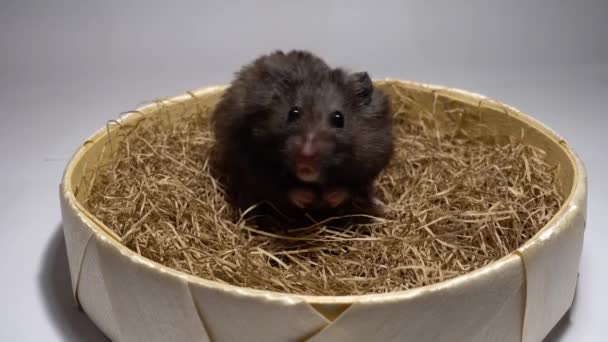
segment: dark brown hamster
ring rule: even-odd
[[[386,95],[376,88],[366,72],[351,73],[339,68],[331,68],[320,58],[306,51],[291,51],[287,53],[279,51],[260,57],[240,70],[214,110],[212,121],[216,140],[214,167],[232,203],[243,211],[255,204],[264,203],[266,208],[260,207],[256,213],[267,215],[272,211],[283,213],[275,216],[282,226],[307,224],[305,217],[321,220],[328,217],[356,213],[378,215],[380,206],[373,193],[374,180],[390,161],[393,151],[392,117]]]

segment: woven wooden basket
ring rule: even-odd
[[[141,257],[121,244],[113,232],[85,209],[78,188],[86,168],[98,163],[109,138],[119,141],[117,126],[100,129],[81,145],[67,166],[60,189],[63,224],[74,295],[80,306],[109,338],[118,341],[290,341],[300,340],[337,341],[541,341],[571,306],[575,290],[586,217],[587,180],[584,165],[563,139],[537,121],[513,108],[479,95],[460,90],[403,81],[387,80],[375,82],[391,95],[391,84],[398,83],[430,101],[436,96],[459,103],[464,107],[480,111],[483,123],[507,135],[519,135],[525,130],[525,143],[544,148],[549,163],[559,165],[558,178],[560,188],[566,199],[562,208],[534,237],[514,252],[493,263],[467,274],[436,284],[401,292],[352,296],[309,296],[289,294],[232,286],[192,276]],[[215,106],[225,87],[207,87],[163,100],[162,105],[150,104],[136,110],[145,115],[168,113],[178,116],[186,109]],[[121,117],[120,122],[132,124],[143,117],[139,113]]]

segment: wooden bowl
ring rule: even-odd
[[[511,107],[479,95],[460,90],[397,80],[376,81],[390,96],[396,84],[426,101],[432,101],[435,97],[454,102],[480,115],[481,121],[491,128],[508,135],[519,136],[525,131],[524,143],[545,149],[549,163],[558,165],[558,184],[566,199],[562,208],[536,235],[517,250],[495,262],[467,274],[435,284],[400,292],[351,296],[311,296],[290,294],[239,287],[199,278],[170,268],[140,256],[121,244],[113,232],[84,208],[82,203],[84,191],[78,191],[85,170],[102,160],[109,138],[114,142],[121,140],[119,125],[101,128],[81,145],[68,164],[60,188],[62,215],[74,296],[81,307],[110,339],[120,341],[288,341],[299,340],[334,341],[541,341],[571,305],[576,285],[586,217],[587,180],[583,163],[562,138],[539,122]],[[214,107],[225,87],[207,87],[141,107],[117,121],[133,124],[144,116],[165,114],[180,115],[185,108]]]

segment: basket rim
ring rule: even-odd
[[[573,180],[569,195],[558,212],[532,237],[516,250],[501,258],[470,272],[436,283],[410,289],[385,293],[373,293],[358,295],[343,295],[339,296],[294,294],[290,293],[252,288],[223,283],[186,273],[159,263],[138,254],[122,244],[118,236],[84,207],[76,198],[71,179],[78,161],[88,152],[92,145],[120,126],[102,127],[89,136],[76,150],[65,167],[60,186],[61,194],[67,202],[69,209],[79,216],[87,227],[100,239],[115,248],[132,262],[140,264],[192,284],[223,291],[242,296],[259,297],[269,300],[278,300],[293,304],[301,302],[312,304],[351,304],[365,302],[386,302],[406,299],[437,292],[445,288],[453,288],[489,273],[498,272],[504,264],[519,258],[523,268],[522,252],[540,240],[549,232],[558,228],[560,222],[574,217],[578,212],[577,199],[585,196],[587,175],[585,167],[579,156],[563,138],[550,128],[531,116],[522,112],[516,108],[480,94],[452,87],[398,79],[387,78],[373,81],[377,84],[398,83],[414,89],[434,92],[457,101],[493,108],[502,111],[513,119],[518,120],[546,136],[564,151],[573,167]],[[190,101],[199,97],[223,91],[228,85],[216,85],[197,88],[162,100],[164,104]],[[114,121],[118,123],[135,122],[155,112],[157,108],[157,103],[149,103],[129,112]]]

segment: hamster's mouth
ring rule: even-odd
[[[301,162],[296,164],[296,174],[297,178],[304,182],[318,182],[320,178],[320,174],[317,167],[310,163],[303,163]]]

